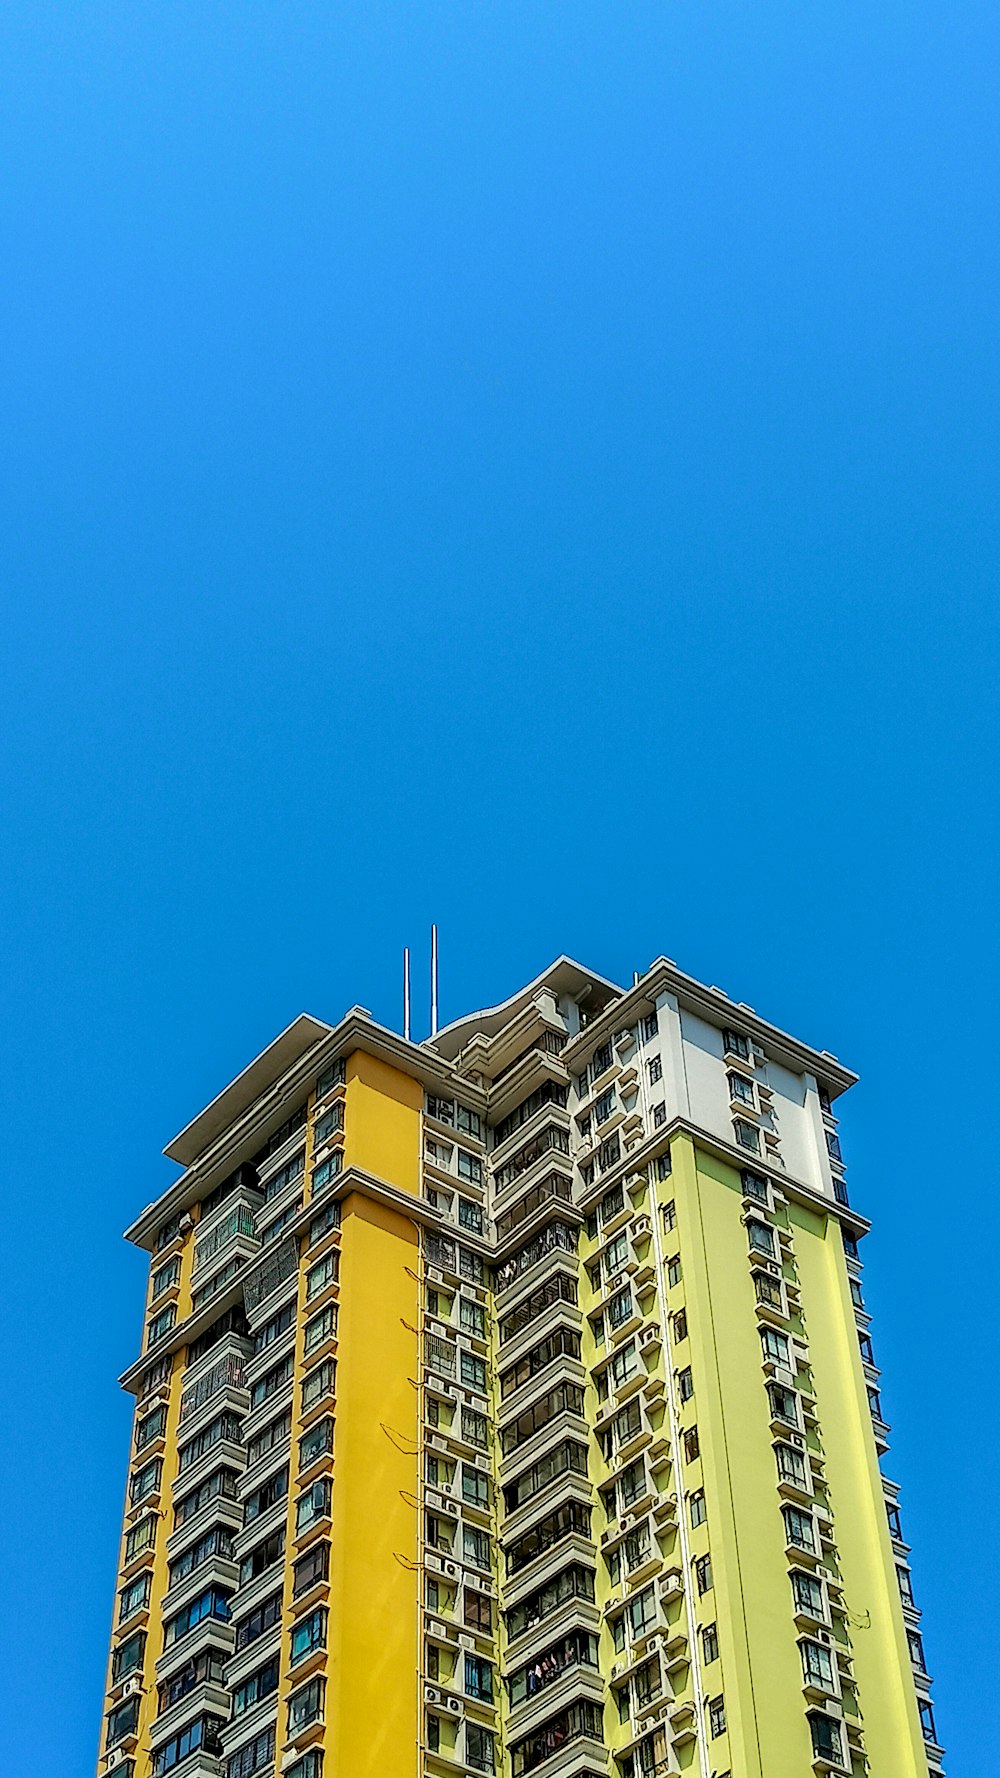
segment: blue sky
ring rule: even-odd
[[[6,1090],[5,1551],[0,1768],[38,1759],[61,1778],[93,1771],[130,1419],[114,1379],[137,1349],[144,1267],[118,1231],[173,1176],[160,1145],[299,1009],[334,1018],[355,1001],[398,1023],[400,948],[441,923],[443,1018],[502,996],[564,949],[624,981],[661,952],[860,1069],[843,1124],[854,1200],[874,1218],[867,1286],[926,1633],[950,1778],[987,1772],[980,1729],[996,1666],[993,1336],[998,1200],[988,1159],[996,1128],[997,244],[996,8],[913,1],[807,9],[787,3],[366,4],[7,0],[0,21],[3,704],[3,1085]]]

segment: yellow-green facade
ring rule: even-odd
[[[180,1177],[128,1232],[152,1256],[142,1355],[123,1376],[136,1408],[98,1772],[130,1778],[469,1778],[486,1770],[512,1778],[790,1777],[812,1773],[924,1778],[942,1771],[894,1484],[881,1474],[887,1439],[860,1276],[864,1221],[850,1205],[834,1106],[853,1075],[660,960],[626,992],[563,958],[508,1002],[413,1045],[355,1010],[336,1026],[302,1016],[169,1146]]]

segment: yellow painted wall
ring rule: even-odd
[[[867,1750],[873,1775],[892,1774],[892,1778],[927,1778],[928,1767],[919,1717],[852,1303],[840,1232],[833,1218],[821,1220],[793,1203],[789,1212],[796,1229],[796,1250],[827,1464],[827,1475],[846,1606],[850,1616],[852,1648]],[[871,1627],[862,1627],[867,1613]]]
[[[325,1731],[326,1771],[356,1778],[410,1778],[418,1772],[419,1718],[418,1570],[419,1314],[419,1245],[417,1228],[405,1215],[354,1192],[342,1205],[339,1339],[330,1587],[330,1641]],[[421,1084],[376,1058],[357,1052],[348,1058],[344,1165],[355,1166],[415,1196],[419,1193]]]
[[[415,1225],[397,1212],[353,1192],[344,1202],[341,1238],[341,1279],[330,1601],[330,1649],[326,1703],[326,1771],[356,1778],[408,1778],[417,1771],[418,1713],[417,1559],[418,1553],[418,1392],[409,1379],[417,1379],[418,1245]]]
[[[416,1196],[419,1192],[419,1116],[423,1103],[423,1091],[419,1082],[378,1058],[358,1050],[347,1059],[347,1097],[345,1117],[345,1167],[356,1166]]]
[[[707,1510],[707,1545],[712,1561],[714,1590],[698,1602],[699,1625],[717,1621],[722,1658],[704,1671],[706,1697],[725,1693],[730,1761],[743,1778],[770,1778],[810,1769],[811,1755],[766,1394],[738,1172],[699,1152],[685,1139],[672,1145],[673,1186],[688,1308],[689,1354],[695,1393],[682,1418],[685,1425],[697,1423]],[[688,1464],[681,1486],[697,1484]]]

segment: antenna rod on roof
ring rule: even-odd
[[[431,1037],[436,1036],[438,1029],[438,929],[436,924],[432,924],[431,931]]]
[[[403,953],[403,1034],[406,1041],[410,1041],[411,1031],[411,991],[410,968],[410,952],[409,947],[405,947]]]

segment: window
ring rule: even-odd
[[[726,1029],[723,1033],[724,1049],[726,1053],[737,1057],[742,1060],[749,1060],[750,1052],[749,1038],[731,1029]]]
[[[687,1367],[679,1372],[677,1377],[679,1398],[682,1403],[688,1401],[693,1395],[693,1381],[691,1368]]]
[[[682,1343],[688,1336],[688,1322],[686,1310],[681,1309],[674,1316],[672,1321],[673,1341],[676,1344]]]
[[[464,1684],[466,1693],[482,1702],[491,1702],[493,1697],[492,1668],[489,1662],[477,1656],[466,1653],[464,1663]]]
[[[494,1739],[492,1731],[468,1721],[466,1728],[466,1763],[478,1771],[493,1772],[495,1767],[494,1750]]]
[[[754,1083],[741,1074],[734,1072],[730,1072],[727,1077],[731,1100],[751,1107],[755,1107]]]
[[[284,1528],[279,1528],[272,1532],[243,1557],[240,1566],[240,1584],[244,1585],[264,1572],[281,1558],[284,1547]]]
[[[800,1451],[784,1443],[778,1443],[775,1447],[775,1452],[779,1479],[804,1490],[807,1485],[807,1474],[804,1456]]]
[[[887,1501],[887,1517],[891,1536],[895,1539],[902,1541],[903,1537],[900,1511],[898,1505]]]
[[[782,1510],[785,1522],[787,1542],[791,1545],[812,1553],[816,1553],[815,1531],[811,1514],[792,1506],[784,1506]]]
[[[226,1412],[218,1416],[193,1438],[180,1447],[178,1455],[178,1470],[181,1475],[220,1442],[227,1441],[239,1445],[241,1441],[241,1422],[234,1413]]]
[[[486,1336],[486,1316],[484,1306],[462,1295],[459,1299],[459,1325],[462,1330],[476,1338],[483,1340]]]
[[[567,1536],[576,1535],[586,1538],[590,1536],[590,1508],[572,1499],[545,1516],[506,1549],[505,1553],[508,1576],[517,1573],[537,1556]]]
[[[551,1581],[505,1612],[508,1636],[511,1640],[543,1621],[568,1600],[578,1598],[593,1600],[595,1595],[595,1574],[578,1563],[573,1563],[563,1570]]]
[[[107,1748],[135,1734],[138,1722],[139,1704],[139,1697],[130,1697],[110,1712],[107,1721],[106,1740],[105,1744]]]
[[[704,1491],[699,1489],[689,1494],[689,1520],[692,1528],[696,1528],[705,1522],[706,1514],[705,1498]]]
[[[143,1663],[146,1636],[144,1631],[136,1631],[115,1649],[112,1659],[112,1680],[116,1685],[131,1674],[141,1670]]]
[[[774,1254],[774,1234],[771,1226],[751,1218],[747,1223],[747,1231],[751,1251],[773,1258]]]
[[[294,1736],[309,1724],[319,1719],[322,1714],[325,1683],[322,1679],[316,1678],[311,1680],[289,1699],[287,1709],[287,1727],[289,1737]]]
[[[864,1332],[859,1332],[859,1348],[862,1361],[866,1364],[874,1366],[875,1362],[873,1344],[869,1335]]]
[[[738,1144],[745,1149],[754,1153],[760,1153],[760,1136],[758,1128],[754,1125],[741,1118],[734,1118],[734,1133]]]
[[[462,1497],[465,1502],[486,1510],[489,1506],[489,1479],[486,1473],[468,1464],[462,1464]]]
[[[204,1683],[223,1684],[226,1658],[218,1648],[210,1647],[201,1650],[180,1667],[169,1679],[158,1687],[158,1708],[161,1715],[189,1695],[198,1686]]]
[[[293,1565],[293,1578],[292,1593],[293,1599],[297,1599],[314,1585],[328,1578],[330,1545],[325,1542],[317,1542],[312,1545],[308,1552],[297,1560]]]
[[[119,1605],[118,1621],[121,1625],[137,1612],[144,1609],[148,1606],[151,1588],[151,1574],[147,1571],[123,1588],[119,1595]]]
[[[284,1769],[282,1778],[322,1778],[323,1764],[323,1751],[318,1748],[311,1749],[290,1767]]]
[[[331,1503],[331,1484],[329,1478],[321,1478],[309,1487],[296,1503],[296,1536],[330,1514]]]
[[[162,1405],[137,1424],[135,1435],[135,1445],[137,1451],[143,1450],[147,1445],[162,1437],[166,1427],[167,1410],[165,1405]]]
[[[310,1246],[316,1245],[330,1230],[339,1228],[341,1219],[341,1209],[339,1201],[335,1201],[328,1204],[310,1221],[308,1241]]]
[[[335,1250],[331,1250],[306,1272],[306,1302],[310,1301],[329,1285],[336,1283],[339,1277],[339,1253]]]
[[[264,1664],[232,1691],[232,1716],[237,1717],[272,1694],[277,1690],[279,1681],[279,1659],[277,1655],[269,1658]]]
[[[499,1344],[504,1345],[530,1325],[545,1309],[558,1302],[569,1302],[575,1306],[577,1298],[575,1279],[560,1271],[532,1292],[507,1316],[499,1324]]]
[[[463,1621],[467,1627],[484,1634],[492,1634],[492,1606],[490,1598],[486,1594],[466,1589],[463,1596]]]
[[[304,1331],[303,1350],[306,1358],[327,1340],[336,1337],[338,1316],[336,1303],[327,1303],[323,1309],[306,1324]]]
[[[315,1145],[317,1149],[325,1144],[337,1133],[344,1129],[344,1107],[342,1103],[338,1103],[316,1122],[314,1134]],[[269,1190],[267,1195],[272,1195]]]
[[[621,1387],[629,1378],[637,1373],[639,1366],[637,1351],[632,1339],[615,1351],[604,1374],[609,1377],[612,1388]]]
[[[478,1184],[482,1182],[482,1163],[479,1157],[459,1147],[457,1151],[457,1167],[458,1175],[461,1179]],[[476,1226],[470,1223],[462,1226]]]
[[[918,1704],[922,1733],[925,1741],[937,1746],[937,1736],[932,1707],[930,1700],[925,1698],[918,1698]]]
[[[904,1605],[911,1607],[915,1604],[910,1570],[897,1563],[896,1570],[900,1593]]]
[[[343,1152],[338,1148],[312,1170],[311,1179],[311,1195],[314,1199],[341,1171],[343,1167]],[[266,1239],[266,1235],[261,1238]]]
[[[826,1145],[828,1153],[831,1159],[838,1163],[842,1161],[842,1153],[839,1138],[834,1131],[827,1130],[825,1133]]]
[[[460,1379],[463,1384],[482,1392],[486,1391],[486,1366],[483,1359],[472,1353],[462,1350],[460,1354]]]
[[[291,1433],[292,1415],[290,1406],[268,1424],[247,1446],[247,1458],[248,1466],[285,1442]]]
[[[631,1293],[627,1288],[610,1299],[607,1308],[608,1323],[613,1330],[623,1325],[631,1316],[633,1312],[633,1306]]]
[[[826,1617],[824,1594],[821,1582],[815,1576],[797,1568],[792,1570],[791,1577],[794,1604],[797,1611],[824,1621]]]
[[[483,1569],[489,1569],[490,1565],[489,1539],[487,1533],[480,1528],[463,1524],[463,1557],[466,1562]]]
[[[851,1298],[855,1307],[864,1311],[864,1302],[862,1288],[858,1279],[850,1278],[849,1282]]]
[[[294,1355],[290,1352],[254,1383],[251,1393],[251,1407],[256,1408],[277,1393],[292,1379]]]
[[[275,1728],[270,1725],[228,1758],[226,1765],[226,1778],[246,1778],[272,1765],[275,1757],[276,1737]]]
[[[273,1593],[254,1610],[235,1624],[235,1653],[250,1646],[276,1624],[281,1621],[282,1611],[282,1590],[279,1589]]]
[[[676,1226],[676,1208],[674,1199],[662,1205],[661,1211],[663,1222],[664,1232],[671,1232]]]
[[[769,1202],[769,1197],[767,1180],[758,1173],[745,1169],[741,1173],[742,1192],[744,1196],[756,1202],[766,1206]]]
[[[468,1442],[485,1449],[488,1443],[488,1423],[485,1416],[463,1405],[461,1412],[461,1427],[462,1437]]]
[[[174,1511],[174,1528],[179,1528],[198,1513],[213,1499],[236,1499],[237,1472],[227,1468],[220,1468],[207,1477],[200,1485],[176,1504]]]
[[[227,1623],[229,1617],[229,1595],[213,1587],[206,1590],[164,1625],[164,1645],[168,1646],[182,1637],[191,1628],[210,1617]]]
[[[503,1492],[506,1510],[508,1514],[541,1491],[559,1476],[569,1472],[587,1475],[587,1453],[584,1445],[567,1440],[504,1486]]]
[[[767,1389],[772,1419],[795,1428],[799,1428],[799,1418],[796,1393],[778,1384],[769,1382]]]
[[[641,1031],[643,1041],[648,1042],[654,1040],[658,1033],[658,1015],[655,1010],[642,1018]]]
[[[666,1122],[667,1113],[665,1103],[661,1100],[653,1107],[653,1121],[654,1127],[662,1127]]]
[[[719,1647],[717,1627],[714,1623],[702,1629],[702,1656],[704,1665],[709,1665],[719,1658]]]
[[[233,1538],[228,1526],[216,1525],[198,1539],[170,1563],[168,1584],[171,1588],[216,1555],[226,1559],[232,1559]]]
[[[834,1690],[833,1666],[830,1651],[820,1644],[804,1639],[800,1645],[804,1683],[808,1685],[814,1685],[830,1691]]]
[[[478,1203],[459,1196],[458,1201],[458,1215],[459,1225],[464,1229],[479,1234],[483,1232],[484,1221],[482,1209]]]
[[[268,1178],[264,1187],[264,1199],[266,1203],[273,1200],[294,1181],[300,1179],[304,1175],[305,1159],[305,1151],[302,1149]],[[317,1143],[324,1141],[335,1126],[331,1124],[330,1128],[323,1133],[323,1124],[329,1123],[336,1113],[332,1113],[316,1128],[316,1137]],[[342,1107],[337,1107],[340,1114],[342,1120]]]
[[[788,1336],[782,1332],[770,1327],[762,1327],[760,1333],[764,1358],[787,1369],[791,1368],[789,1354],[790,1350]]]
[[[839,1764],[843,1764],[843,1753],[840,1723],[837,1719],[818,1713],[812,1713],[809,1717],[814,1759],[823,1759]]]
[[[697,1427],[690,1427],[683,1433],[683,1441],[685,1461],[689,1463],[698,1458],[700,1450],[698,1431]]]
[[[306,1469],[321,1456],[329,1454],[333,1448],[333,1420],[329,1415],[317,1422],[299,1441],[299,1464],[300,1470]]]
[[[151,1769],[156,1778],[172,1769],[200,1748],[210,1755],[218,1755],[221,1751],[219,1732],[223,1725],[222,1719],[212,1716],[202,1716],[158,1748],[153,1756]]]
[[[151,1287],[151,1301],[155,1301],[159,1297],[168,1289],[178,1283],[180,1274],[180,1258],[176,1256],[152,1275]]]
[[[882,1411],[879,1393],[877,1389],[869,1387],[867,1391],[869,1405],[873,1420],[880,1422],[884,1422],[884,1416]]]
[[[648,1060],[647,1069],[649,1084],[654,1085],[661,1081],[662,1077],[662,1061],[659,1055],[655,1055]]]
[[[615,1091],[612,1086],[601,1094],[595,1102],[593,1109],[594,1121],[598,1127],[610,1118],[614,1111],[616,1098]]]
[[[335,1362],[331,1359],[327,1359],[314,1370],[307,1374],[303,1382],[301,1403],[303,1412],[332,1391],[335,1373]]]
[[[711,1559],[707,1554],[695,1560],[694,1569],[696,1584],[699,1595],[702,1595],[711,1590],[713,1585]]]
[[[752,1275],[757,1301],[771,1307],[784,1314],[784,1302],[781,1286],[779,1282],[762,1271],[754,1270]]]
[[[726,1717],[723,1697],[717,1697],[709,1702],[708,1708],[709,1730],[712,1738],[716,1738],[726,1733]]]
[[[320,1606],[292,1627],[290,1642],[290,1665],[295,1666],[317,1649],[326,1648],[327,1620],[327,1610]]]
[[[146,1345],[148,1350],[169,1333],[175,1324],[177,1317],[177,1309],[175,1304],[171,1303],[151,1319],[148,1328]]]
[[[668,1260],[667,1267],[667,1272],[668,1286],[673,1287],[680,1282],[682,1275],[681,1261],[679,1255],[675,1255]]]
[[[672,1170],[671,1157],[669,1147],[656,1158],[656,1173],[658,1181],[663,1181],[671,1176]]]

